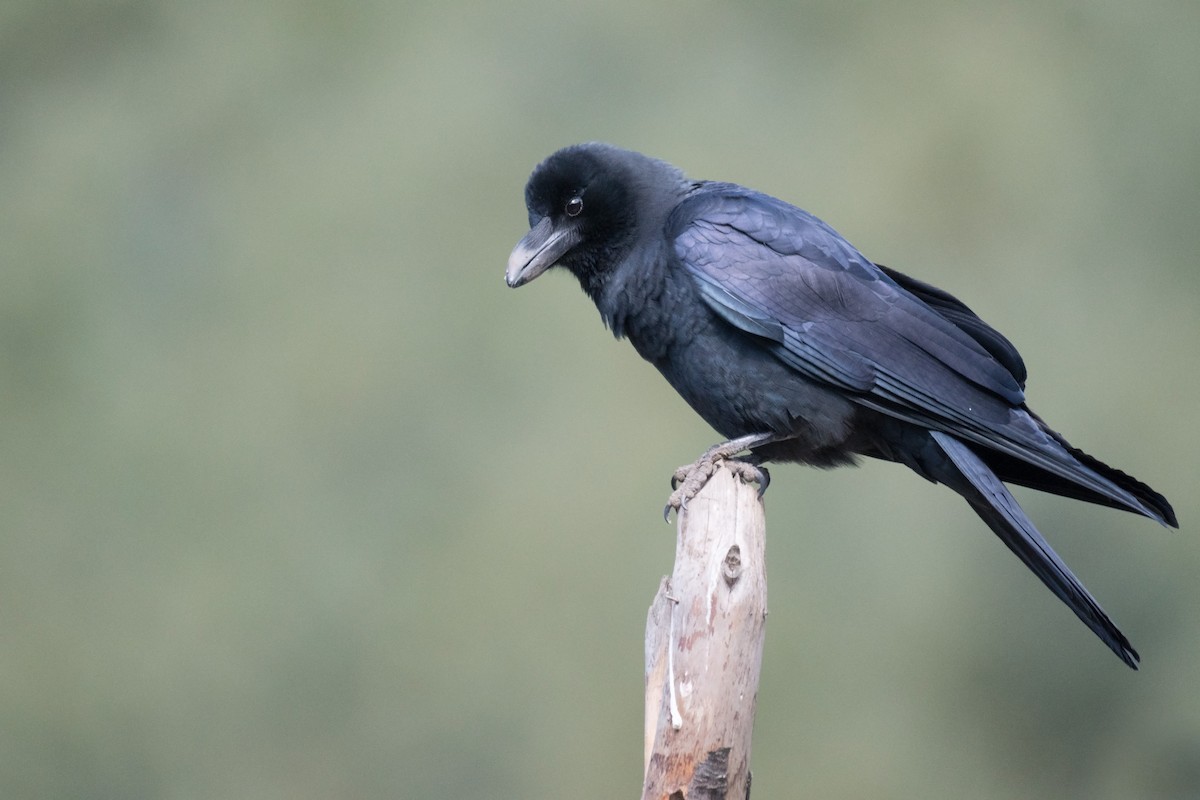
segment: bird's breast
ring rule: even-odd
[[[851,435],[857,407],[845,397],[801,375],[774,356],[770,349],[773,343],[735,329],[709,312],[704,318],[691,320],[689,325],[677,327],[677,333],[657,357],[652,357],[634,342],[643,356],[649,359],[690,406],[718,432],[728,438],[769,432],[796,437],[795,460],[819,462],[827,459],[814,454],[841,447]]]

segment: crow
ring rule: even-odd
[[[860,455],[899,463],[961,495],[1007,547],[1109,647],[1134,670],[1141,657],[1040,534],[1005,486],[1006,482],[1139,514],[1171,527],[1179,527],[1169,501],[1148,486],[1073,447],[1025,404],[1026,365],[1012,343],[951,294],[868,259],[824,221],[791,204],[733,183],[691,180],[667,162],[603,143],[586,143],[560,149],[536,166],[524,190],[530,229],[512,251],[506,270],[507,285],[519,288],[556,265],[574,274],[615,337],[628,339],[701,417],[726,438],[676,477],[688,476],[670,501],[677,509],[702,486],[714,463],[749,451],[739,463],[796,462],[821,467],[852,465]]]

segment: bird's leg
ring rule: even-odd
[[[680,511],[703,487],[714,473],[718,462],[724,461],[731,471],[745,482],[758,482],[760,498],[770,482],[769,472],[752,461],[733,459],[739,453],[784,438],[777,434],[752,434],[724,442],[711,447],[697,460],[676,470],[671,479],[672,492],[664,509],[664,518],[669,519],[670,510]]]

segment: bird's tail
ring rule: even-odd
[[[922,459],[924,471],[928,476],[954,490],[964,497],[976,512],[999,537],[1010,550],[1103,641],[1131,668],[1137,669],[1139,654],[1086,589],[1047,543],[1017,503],[1000,478],[971,448],[946,432],[932,431],[930,435],[944,457],[929,453],[933,457]]]
[[[999,449],[981,449],[976,452],[991,470],[1003,481],[1079,500],[1140,514],[1172,528],[1179,527],[1175,512],[1165,497],[1132,476],[1108,465],[1073,446],[1060,434],[1048,427],[1039,417],[1027,411],[1040,430],[1048,437],[1050,449],[1038,451],[1039,459],[1024,458]],[[1058,448],[1056,457],[1051,457],[1056,444]]]

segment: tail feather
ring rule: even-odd
[[[1002,481],[1069,498],[1143,515],[1175,529],[1178,525],[1174,511],[1167,500],[1160,494],[1131,476],[1100,461],[1056,437],[1066,451],[1083,465],[1134,497],[1141,504],[1138,508],[1108,494],[1103,494],[1062,475],[1047,470],[1004,452],[995,450],[976,449],[976,453]]]
[[[878,402],[869,398],[856,398],[862,405],[896,420],[914,425],[927,431],[952,430],[952,435],[967,442],[1001,480],[1142,515],[1171,527],[1179,527],[1174,510],[1165,498],[1145,484],[1074,447],[1026,407],[1021,406],[1007,424],[995,426],[984,425],[946,428],[946,421],[889,403]],[[887,459],[909,463],[903,454],[885,441],[877,441],[859,452]],[[874,420],[882,431],[887,428],[887,421]]]
[[[999,477],[972,449],[949,434],[932,430],[929,434],[946,457],[923,465],[930,476],[961,494],[1008,548],[1108,646],[1131,668],[1136,669],[1140,657],[1128,640],[1035,528]],[[1092,500],[1112,506],[1112,500]],[[1175,520],[1172,512],[1164,520]],[[1090,499],[1077,493],[1069,496]]]
[[[1174,512],[1164,498],[1144,484],[1071,446],[1059,435],[1037,420],[1038,430],[1043,438],[1041,442],[1029,441],[1017,443],[1010,439],[973,439],[986,449],[981,457],[987,464],[995,463],[1001,468],[998,474],[1001,479],[1139,514],[1167,525],[1175,524]]]

